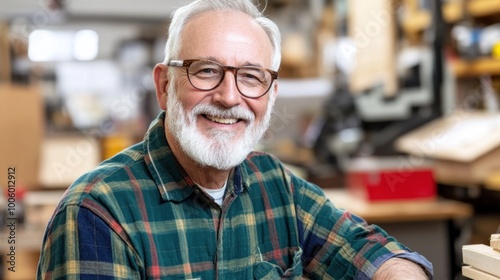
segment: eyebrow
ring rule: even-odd
[[[250,66],[255,67],[264,68],[263,66],[258,63],[252,63],[248,61],[239,66],[233,66],[235,67],[239,67]],[[223,63],[216,58],[212,56],[207,56],[209,57],[200,57],[197,59],[210,60],[216,62],[222,65],[224,65]]]

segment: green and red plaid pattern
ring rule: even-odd
[[[78,179],[67,191],[47,226],[38,271],[37,279],[277,279],[282,278],[299,279],[303,276],[312,279],[370,279],[384,261],[395,256],[405,258],[420,264],[432,275],[432,265],[419,254],[411,252],[375,225],[367,225],[361,218],[335,207],[324,195],[320,188],[301,179],[290,172],[276,158],[264,153],[252,152],[245,161],[232,171],[222,206],[217,205],[213,200],[194,184],[177,162],[165,139],[163,112],[153,123],[142,141],[101,164],[94,170]]]

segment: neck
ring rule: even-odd
[[[211,167],[201,166],[187,155],[183,151],[173,135],[172,136],[166,127],[166,137],[170,147],[174,155],[182,167],[193,182],[205,188],[210,189],[218,189],[222,187],[225,183],[232,169],[226,170],[221,170]]]

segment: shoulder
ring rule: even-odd
[[[112,203],[112,199],[116,193],[126,192],[129,187],[130,189],[130,184],[126,183],[137,178],[133,177],[140,177],[147,172],[147,168],[142,150],[142,143],[139,143],[122,151],[111,158],[100,163],[97,167],[81,176],[69,187],[61,201],[58,208],[60,210],[65,207],[71,205],[75,205],[79,206],[85,201],[89,199],[94,200],[105,200],[109,203]]]
[[[279,168],[283,166],[283,164],[278,158],[273,155],[266,152],[258,151],[252,151],[247,157],[244,163],[257,167],[265,169],[274,168]]]
[[[257,151],[253,151],[248,155],[246,159],[241,166],[248,177],[266,181],[278,180],[282,180],[289,181],[291,176],[293,175],[283,162],[281,162],[278,158],[271,154],[265,152]]]
[[[297,195],[306,195],[316,197],[324,196],[322,190],[317,186],[307,181],[306,179],[296,175],[286,164],[282,162],[275,156],[266,152],[254,151],[248,155],[243,165],[242,165],[249,178],[252,178],[252,182],[258,181],[259,182],[264,182],[268,185],[281,185],[286,187]]]

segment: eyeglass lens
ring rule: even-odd
[[[256,67],[242,67],[240,68],[236,68],[236,84],[239,91],[244,95],[250,97],[258,97],[266,93],[270,87],[272,80],[271,74],[263,69]],[[222,81],[222,80],[225,75],[225,70],[223,66],[213,62],[207,61],[195,61],[189,66],[188,71],[189,80],[194,87],[203,90],[211,90],[218,86]]]

